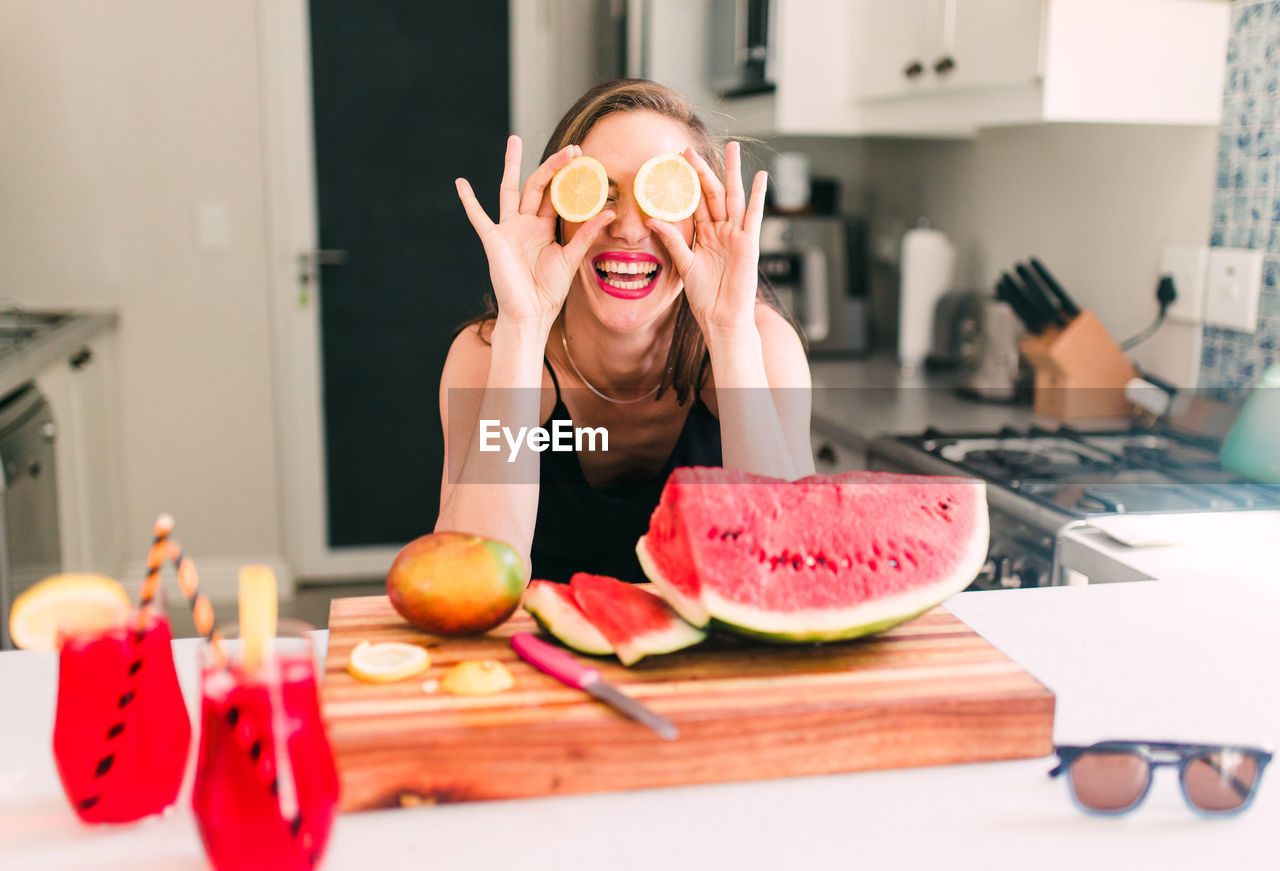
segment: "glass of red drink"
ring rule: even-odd
[[[87,822],[129,822],[160,811],[174,802],[183,781],[191,738],[190,719],[175,672],[169,624],[158,599],[151,606],[131,612],[125,623],[100,632],[60,635],[59,676],[53,746],[56,764],[65,792],[78,816]]]
[[[339,792],[338,777],[319,708],[315,662],[308,624],[283,619],[262,663],[252,671],[245,668],[235,626],[228,629],[220,646],[203,645],[201,660],[202,713],[201,738],[193,794],[193,807],[207,856],[217,871],[314,869],[322,856],[336,811]]]

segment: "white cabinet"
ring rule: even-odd
[[[1230,4],[1214,0],[776,0],[776,94],[721,101],[709,94],[702,66],[694,62],[712,27],[706,0],[651,0],[651,23],[661,21],[663,27],[650,33],[647,74],[690,94],[710,109],[711,118],[735,134],[970,136],[982,127],[1053,122],[1215,125],[1220,122]]]
[[[91,571],[119,577],[125,561],[122,481],[120,463],[120,424],[116,386],[116,332],[109,330],[80,345],[40,373],[35,380],[51,406],[56,429],[55,448],[60,536],[63,571]],[[140,549],[146,541],[136,543]]]
[[[1040,0],[905,0],[895,4],[870,0],[862,5],[855,21],[857,32],[853,79],[855,98],[862,100],[925,95],[971,88],[1008,86],[1032,82],[1040,75],[1040,67],[1044,3]]]

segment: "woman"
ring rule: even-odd
[[[678,465],[717,465],[791,479],[813,472],[809,440],[809,372],[800,338],[791,325],[758,291],[759,233],[764,204],[765,172],[756,174],[749,203],[744,195],[737,142],[726,145],[722,165],[705,127],[682,96],[650,81],[622,80],[598,86],[583,96],[558,123],[539,166],[520,190],[521,139],[508,140],[496,223],[483,211],[466,179],[457,179],[458,194],[488,258],[497,309],[463,327],[451,346],[442,375],[439,400],[446,450],[437,530],[463,530],[509,542],[539,577],[565,581],[578,570],[644,581],[634,551],[670,470]],[[673,224],[646,217],[633,197],[633,177],[647,158],[681,151],[699,173],[703,197],[693,217]],[[580,225],[558,219],[547,194],[553,174],[581,153],[599,159],[611,180],[606,210]],[[481,443],[495,420],[510,433],[539,426],[552,430],[554,419],[608,431],[608,450],[569,452],[518,450],[508,441]]]

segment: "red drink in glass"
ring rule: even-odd
[[[308,637],[274,639],[274,653],[251,675],[242,667],[236,642],[226,644],[228,662],[222,663],[207,649],[202,662],[202,732],[192,804],[208,858],[217,871],[310,869],[319,864],[336,811],[339,792],[337,773],[319,709],[313,655]]]
[[[131,614],[126,624],[99,633],[68,636],[62,639],[53,750],[63,788],[77,814],[87,822],[127,822],[158,812],[174,802],[183,781],[191,736],[191,725],[173,664],[170,625],[165,617],[149,609]]]

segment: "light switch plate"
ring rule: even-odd
[[[1208,277],[1206,291],[1205,324],[1249,333],[1256,333],[1263,267],[1263,252],[1244,249],[1211,248],[1208,259]]]
[[[210,201],[203,201],[196,204],[195,219],[195,239],[197,250],[208,253],[218,253],[226,251],[230,243],[230,225],[229,210],[226,202]]]
[[[1200,324],[1204,321],[1206,279],[1208,270],[1209,246],[1173,243],[1168,243],[1163,247],[1160,265],[1160,276],[1170,275],[1174,282],[1177,296],[1166,312],[1168,320],[1191,324]]]

